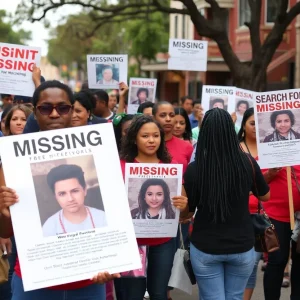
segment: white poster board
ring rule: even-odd
[[[172,205],[172,197],[181,195],[182,183],[182,165],[176,164],[158,164],[126,163],[125,176],[125,182],[131,214],[134,225],[137,238],[152,238],[175,237],[177,234],[180,211]]]
[[[0,43],[0,93],[32,97],[34,92],[35,88],[32,78],[33,64],[40,65],[41,55],[41,49],[34,47],[30,47],[19,45],[3,43]]]
[[[234,112],[235,110],[235,92],[236,88],[235,87],[227,86],[219,86],[207,85],[203,85],[202,92],[202,105],[205,112],[213,108],[221,108],[227,110],[230,114]]]
[[[14,189],[19,196],[19,202],[11,207],[12,220],[25,291],[63,284],[91,278],[100,272],[107,271],[111,273],[123,272],[141,268],[141,263],[120,166],[119,158],[115,141],[112,124],[108,123],[58,130],[39,132],[31,134],[12,136],[0,139],[0,151],[7,186]]]
[[[130,78],[129,90],[128,99],[128,108],[127,110],[129,114],[136,114],[138,109],[139,105],[145,102],[150,102],[154,103],[155,101],[156,89],[157,83],[157,79],[141,78]]]
[[[208,41],[198,40],[174,39],[169,39],[169,50],[168,69],[171,70],[196,71],[207,71]]]
[[[254,92],[252,91],[247,90],[238,88],[235,88],[235,101],[234,105],[237,119],[235,123],[235,124],[239,129],[241,126],[242,121],[245,111],[248,109],[253,107]]]
[[[128,60],[128,55],[87,55],[88,84],[90,89],[119,89],[119,83],[123,82],[127,84]]]
[[[258,150],[259,162],[261,168],[269,168],[291,166],[300,164],[300,89],[295,89],[293,90],[287,90],[259,93],[255,93],[255,110],[256,132]]]

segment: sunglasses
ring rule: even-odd
[[[45,115],[50,116],[54,109],[60,115],[65,115],[69,113],[72,107],[72,105],[56,105],[58,106],[50,105],[40,105],[42,106],[37,106],[38,111],[43,115]]]

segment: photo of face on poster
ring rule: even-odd
[[[110,64],[112,65],[104,64],[96,64],[96,76],[97,84],[102,85],[109,85],[107,86],[118,85],[119,83],[119,64]]]
[[[130,103],[132,104],[139,105],[148,101],[154,103],[155,97],[154,92],[154,88],[145,88],[133,87],[131,88],[131,92]]]
[[[258,118],[259,128],[259,138],[261,143],[266,143],[284,141],[300,139],[300,109],[292,109],[290,110],[284,110],[269,112],[259,113],[257,114]]]
[[[228,104],[228,97],[226,96],[210,96],[209,109],[218,108],[222,109],[227,110]]]
[[[166,178],[162,179],[158,178],[129,178],[128,187],[129,185],[128,192],[129,203],[131,214],[133,219],[175,219],[176,215],[175,210],[171,202],[172,197],[176,196],[177,192],[178,184],[178,178]]]
[[[56,236],[57,235],[99,228],[107,226],[106,217],[94,162],[93,155],[82,156],[36,163],[31,163],[31,169],[39,211],[41,224],[44,237]]]
[[[251,100],[246,100],[239,98],[238,97],[235,101],[235,110],[237,119],[235,123],[240,129],[241,126],[243,117],[246,110],[252,107],[253,107],[253,101]]]

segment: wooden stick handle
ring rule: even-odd
[[[288,194],[289,202],[290,221],[291,229],[293,230],[295,225],[294,210],[293,197],[292,184],[292,180],[291,167],[286,167],[287,177]]]

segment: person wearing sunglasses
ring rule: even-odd
[[[12,280],[12,300],[45,300],[62,299],[66,298],[70,299],[93,300],[95,299],[102,300],[106,299],[104,283],[116,278],[120,278],[120,274],[99,273],[90,280],[86,280],[48,288],[25,292],[23,286],[20,264],[17,260]],[[74,101],[73,94],[69,87],[58,81],[48,81],[40,85],[35,91],[32,100],[34,108],[34,114],[38,124],[40,131],[68,128],[72,126],[71,124]],[[15,192],[10,188],[5,186],[4,176],[2,167],[0,167],[0,236],[7,239],[13,235],[13,230],[10,215],[9,207],[19,201],[24,201],[24,199],[19,199]]]

